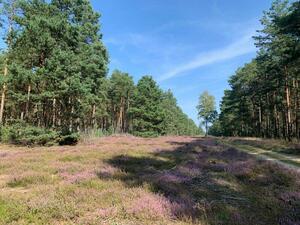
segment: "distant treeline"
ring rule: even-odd
[[[24,129],[28,125],[32,131],[35,127],[53,130],[67,135],[78,132],[88,132],[92,130],[100,130],[104,133],[130,133],[142,136],[173,135],[194,135],[200,133],[199,129],[192,120],[187,117],[178,106],[176,100],[170,90],[166,92],[161,90],[153,79],[149,76],[142,77],[136,86],[131,76],[119,71],[114,71],[111,77],[107,78],[109,58],[107,50],[103,44],[99,21],[100,15],[93,10],[89,0],[33,0],[29,1],[19,0],[0,1],[2,31],[6,31],[4,37],[7,47],[0,56],[0,80],[1,90],[0,123],[5,127],[18,123],[22,123],[20,129]],[[29,134],[34,135],[33,131]]]
[[[283,138],[285,139],[300,138],[300,1],[292,2],[276,0],[273,4],[269,11],[265,12],[261,22],[263,27],[254,39],[259,50],[255,59],[241,68],[230,78],[229,83],[232,90],[226,90],[221,105],[221,114],[210,130],[211,134],[230,136],[251,136],[273,138]]]

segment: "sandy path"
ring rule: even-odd
[[[255,156],[261,159],[274,162],[279,164],[290,169],[297,170],[295,171],[300,172],[300,157],[294,156],[290,156],[283,154],[278,153],[251,146],[248,145],[234,144],[226,142],[225,145],[228,146],[233,147],[239,150]]]

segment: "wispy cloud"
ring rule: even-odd
[[[220,49],[214,50],[200,54],[192,60],[182,64],[183,65],[176,66],[159,77],[159,81],[164,81],[172,78],[178,76],[182,75],[182,74],[195,69],[208,65],[222,61],[228,60],[243,55],[253,52],[256,50],[252,40],[253,32],[244,35],[244,36],[238,40]]]
[[[123,34],[119,34],[114,37],[112,37],[104,39],[104,43],[108,45],[111,45],[119,48],[119,50],[130,50],[134,49],[134,50],[138,49],[145,53],[151,54],[155,54],[159,56],[170,56],[174,54],[175,52],[186,49],[186,45],[177,44],[176,46],[168,44],[168,42],[162,38],[157,34],[155,35],[151,33],[139,33],[130,32]]]

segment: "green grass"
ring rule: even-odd
[[[83,157],[82,156],[74,155],[76,156],[70,155],[63,157],[59,159],[59,161],[66,162],[79,162],[83,160]]]
[[[17,176],[13,178],[9,181],[7,182],[7,186],[12,188],[19,187],[26,187],[34,185],[38,185],[51,184],[53,181],[49,175],[29,174],[31,175],[27,175],[19,177]]]

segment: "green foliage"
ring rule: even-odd
[[[0,223],[3,224],[8,224],[12,223],[21,218],[22,213],[25,214],[22,210],[25,210],[25,206],[24,208],[23,205],[18,204],[18,202],[13,202],[6,200],[8,199],[3,199],[1,196],[0,201]]]
[[[269,11],[266,11],[261,21],[263,27],[255,38],[256,45],[259,49],[257,57],[241,68],[230,78],[229,83],[232,90],[226,90],[222,102],[220,120],[223,135],[230,136],[255,136],[271,138],[283,138],[290,140],[293,138],[300,138],[300,87],[299,89],[300,81],[300,48],[299,39],[300,35],[299,28],[299,13],[300,5],[298,1],[291,4],[287,1],[276,0],[272,5]]]
[[[163,98],[162,103],[161,103],[164,111],[163,130],[163,134],[166,135],[197,135],[201,134],[201,129],[197,127],[193,120],[189,119],[182,111],[180,107],[177,105],[177,101],[170,89],[167,92],[163,93]]]
[[[56,1],[46,2],[40,1],[22,1],[18,14],[15,19],[17,25],[10,52],[10,80],[8,84],[10,104],[6,108],[16,115],[23,115],[27,122],[36,125],[42,120],[43,125],[48,128],[53,127],[70,130],[74,132],[88,123],[95,123],[96,117],[95,112],[88,122],[84,116],[98,110],[96,106],[102,102],[104,97],[100,95],[104,77],[107,72],[108,55],[101,41],[102,36],[100,32],[99,15],[93,11],[89,1]]]
[[[79,133],[66,133],[68,134],[63,134],[60,136],[59,143],[61,145],[75,145],[79,142],[80,138],[80,137]]]
[[[137,85],[136,91],[135,93],[133,106],[131,110],[131,114],[133,119],[133,134],[144,137],[157,136],[161,135],[163,130],[162,123],[164,119],[164,115],[163,110],[161,103],[163,97],[163,93],[161,89],[157,85],[155,81],[149,76],[143,76],[139,81]]]
[[[130,110],[130,116],[133,122],[132,133],[139,136],[146,137],[153,137],[161,135],[197,135],[202,131],[196,126],[194,122],[185,115],[177,104],[177,101],[174,97],[171,91],[163,92],[156,83],[150,76],[145,76],[140,79],[137,85],[131,109]]]
[[[134,83],[132,78],[129,74],[121,72],[117,70],[112,73],[110,80],[110,88],[108,94],[109,98],[111,102],[111,107],[110,111],[114,122],[113,126],[115,132],[125,132],[129,130],[130,120],[128,112],[130,108],[133,101],[133,97],[135,86],[134,88]]]
[[[0,78],[1,91],[4,97],[3,125],[8,128],[3,129],[3,141],[13,142],[19,144],[33,145],[38,144],[42,145],[53,141],[62,144],[76,144],[79,139],[78,133],[88,134],[92,131],[101,131],[105,134],[120,133],[131,133],[142,136],[153,136],[173,134],[180,135],[187,135],[198,134],[199,130],[191,119],[187,117],[178,106],[174,97],[167,98],[151,77],[143,77],[136,87],[130,75],[117,70],[112,73],[111,77],[107,79],[108,65],[108,53],[102,41],[102,36],[99,23],[100,15],[93,10],[90,1],[62,0],[56,0],[46,1],[42,0],[28,1],[14,0],[16,1],[0,1],[3,13],[0,17],[5,21],[3,29],[7,46],[5,53],[0,54],[0,72],[2,76],[5,67],[9,73]],[[23,132],[19,128],[19,123],[13,124],[7,122],[11,121],[20,121],[26,125]],[[15,133],[9,127],[17,127]]]
[[[59,134],[56,132],[52,130],[47,130],[49,129],[35,127],[24,123],[25,122],[14,122],[12,125],[8,126],[2,126],[1,129],[1,141],[19,145],[33,146],[34,145],[54,145],[59,139]]]
[[[219,120],[218,119],[214,121],[212,125],[209,129],[208,134],[214,136],[222,136],[223,134],[222,126]]]
[[[202,93],[199,98],[199,102],[197,106],[198,114],[199,119],[203,119],[204,121],[206,132],[206,136],[208,133],[208,124],[213,122],[216,118],[217,116],[216,105],[214,96],[208,95],[210,94],[206,91]]]
[[[41,128],[43,127],[37,127],[27,124],[23,121],[15,121],[10,124],[5,126],[1,126],[0,133],[1,141],[5,143],[9,143],[18,145],[33,146],[50,146],[58,144],[63,145],[73,145],[77,144],[80,139],[80,135],[77,133],[68,133],[70,132],[64,133],[55,131],[51,129]]]

